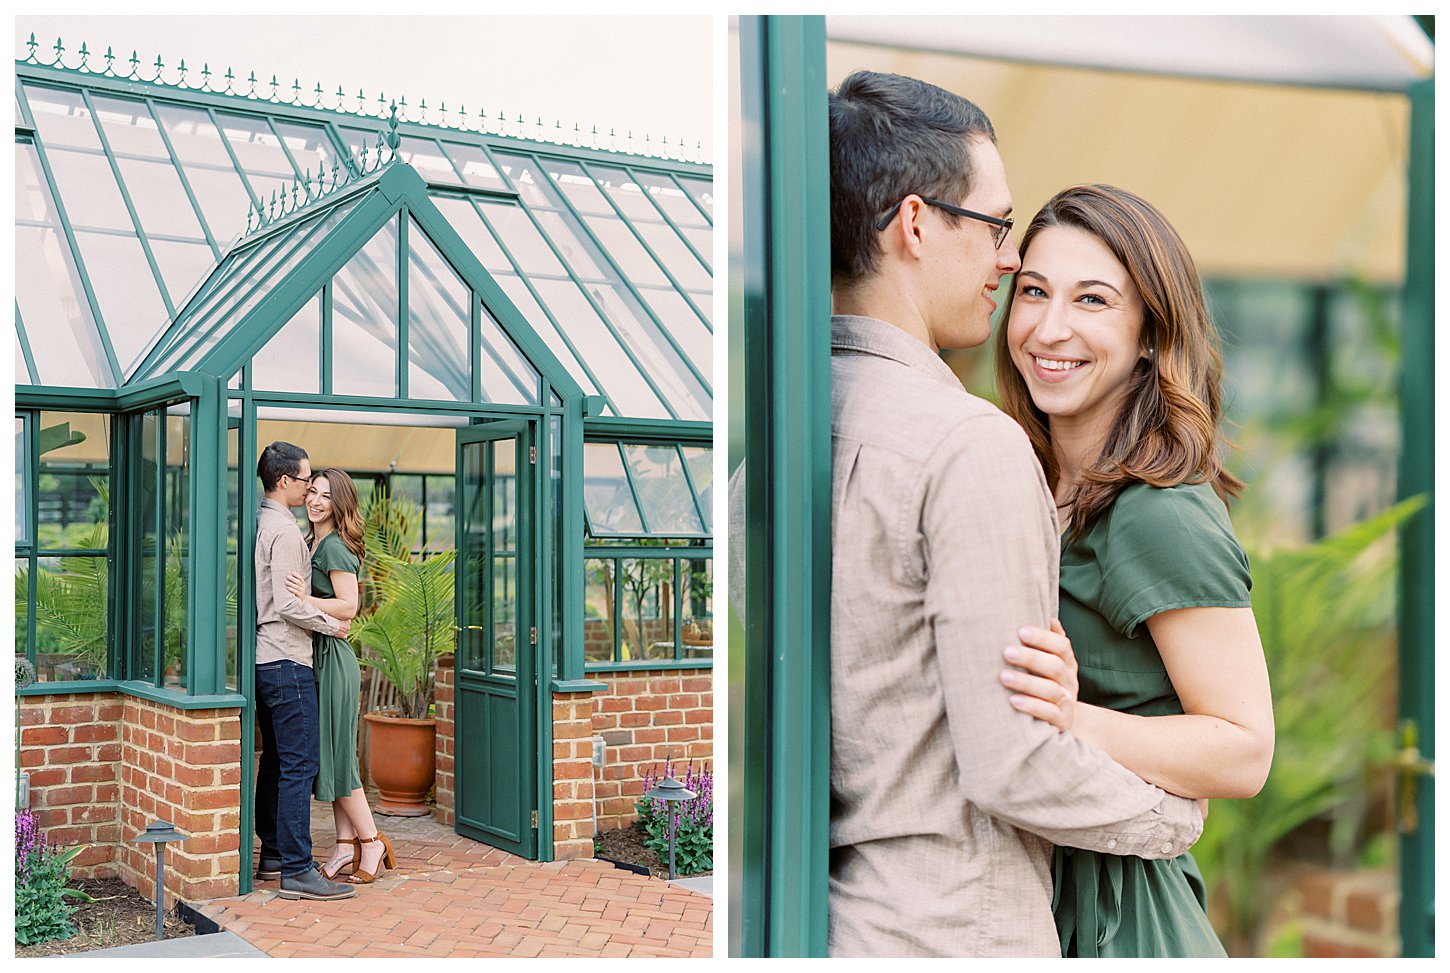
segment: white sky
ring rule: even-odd
[[[566,129],[633,131],[638,148],[644,133],[687,144],[686,157],[710,161],[713,144],[713,62],[712,19],[708,16],[346,16],[55,16],[20,14],[14,18],[14,57],[26,57],[28,36],[35,32],[41,62],[51,60],[57,35],[64,40],[66,64],[74,64],[82,40],[95,55],[90,63],[103,66],[100,56],[110,45],[120,64],[136,50],[145,71],[161,55],[165,77],[173,80],[176,63],[185,58],[190,83],[196,83],[204,61],[212,69],[214,86],[229,65],[240,79],[253,70],[266,83],[276,74],[287,98],[294,78],[301,81],[305,99],[317,83],[334,95],[340,85],[352,100],[361,87],[369,99],[405,97],[410,107],[425,99],[431,110],[441,102],[450,108],[450,123],[460,102],[473,117],[482,106],[494,119],[501,110],[509,119],[543,117],[547,129],[558,119]]]

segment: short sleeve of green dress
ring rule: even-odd
[[[343,797],[362,786],[357,755],[357,742],[360,701],[360,670],[355,651],[345,639],[314,633],[314,671],[318,685],[319,769],[314,788],[315,799],[327,802]],[[312,591],[315,596],[329,599],[336,596],[330,575],[334,571],[345,571],[357,575],[361,569],[359,560],[334,531],[318,543],[312,559]]]
[[[1162,489],[1137,483],[1123,491],[1114,504],[1081,539],[1064,546],[1061,562],[1060,618],[1078,657],[1081,701],[1143,716],[1178,715],[1184,711],[1145,621],[1157,613],[1185,607],[1250,607],[1248,559],[1235,537],[1226,508],[1207,483]],[[1208,921],[1202,877],[1190,853],[1173,860],[1150,860],[1058,847],[1054,860],[1054,912],[1064,956],[1165,957],[1224,956],[1224,951]]]

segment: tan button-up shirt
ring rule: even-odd
[[[831,955],[1057,956],[1059,948],[1051,911],[1051,843],[1150,858],[1179,856],[1193,844],[1203,827],[1196,804],[1146,783],[1096,749],[1012,709],[998,677],[1006,648],[1024,623],[1044,627],[1057,611],[1059,541],[1053,501],[1024,433],[1008,416],[965,391],[948,366],[926,346],[889,323],[840,315],[832,320],[833,519],[830,948]]]
[[[286,578],[293,573],[310,576],[311,566],[310,555],[299,527],[291,512],[277,502],[264,498],[258,509],[255,554],[257,636],[256,641],[256,664],[261,664],[286,659],[311,667],[313,663],[312,631],[334,631],[339,622],[292,593],[286,588]]]

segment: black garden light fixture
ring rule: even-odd
[[[176,830],[172,824],[159,819],[148,824],[144,832],[134,840],[139,843],[154,843],[156,853],[156,940],[164,940],[164,888],[163,879],[164,851],[166,843],[173,840],[183,840],[188,836]]]
[[[645,798],[652,800],[660,800],[666,802],[668,809],[668,835],[669,851],[668,880],[676,879],[675,868],[675,857],[678,803],[696,797],[696,792],[690,790],[680,782],[671,777],[667,777],[646,793]]]

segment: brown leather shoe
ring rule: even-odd
[[[330,873],[325,866],[319,868],[324,877],[330,881],[336,880],[343,871],[347,870],[349,875],[355,874],[361,860],[361,844],[357,838],[350,839],[337,839],[337,845],[351,844],[353,853],[351,860],[340,864]]]
[[[377,867],[376,872],[370,873],[363,870],[361,866],[361,852],[359,848],[358,866],[352,875],[350,880],[357,884],[372,884],[384,868],[396,868],[395,856],[390,841],[380,830],[372,839],[360,839],[360,843],[368,844],[382,842],[384,849],[384,853]]]

